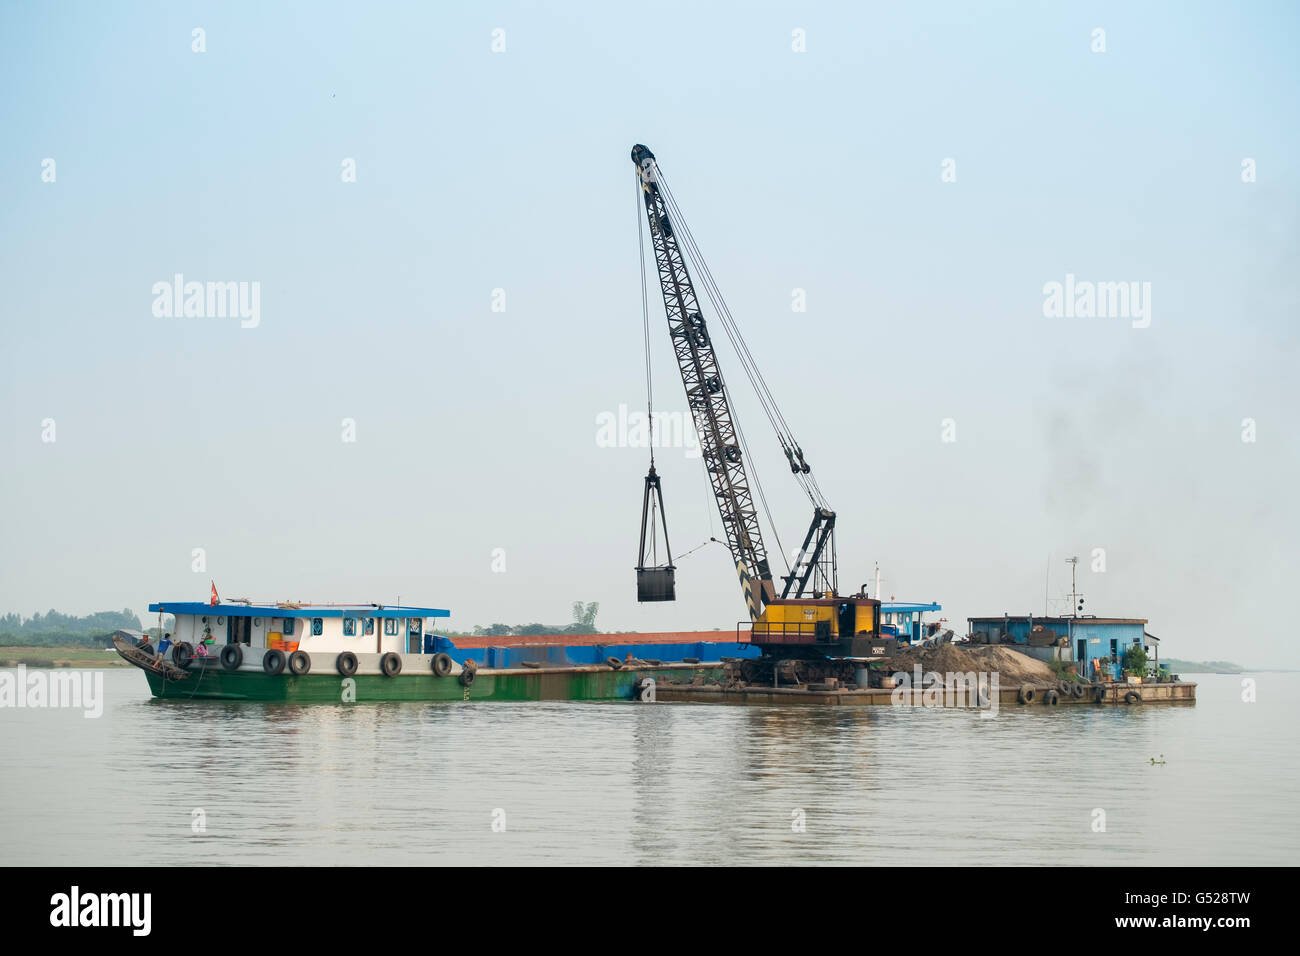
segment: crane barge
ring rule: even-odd
[[[653,153],[640,143],[630,151],[644,208],[673,350],[728,547],[735,566],[749,617],[751,643],[761,649],[762,659],[747,662],[751,677],[761,679],[777,672],[774,663],[797,678],[820,679],[850,673],[854,662],[894,650],[879,634],[879,600],[868,596],[865,587],[851,597],[838,594],[835,536],[836,515],[822,493],[802,450],[775,402],[691,234]],[[810,499],[814,513],[797,558],[784,575],[779,597],[762,531],[756,499],[767,509],[760,485],[747,474],[748,447],[732,408],[711,330],[690,272],[692,267],[778,438],[792,473]],[[672,600],[672,566],[646,567],[645,554],[647,508],[643,507],[642,554],[637,568],[641,600]],[[662,503],[662,491],[652,460],[645,501]],[[643,303],[646,283],[643,258]]]

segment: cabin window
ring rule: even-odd
[[[317,617],[312,619],[311,626],[311,632],[313,636],[321,636],[323,629],[323,623],[322,618]]]
[[[364,622],[364,635],[373,635],[375,632],[375,618],[367,618]]]
[[[384,634],[390,636],[394,636],[398,634],[398,619],[393,618],[389,618],[384,620]]]
[[[292,637],[295,631],[295,621],[291,618],[284,619],[282,633],[287,637]]]
[[[355,636],[356,632],[356,618],[343,618],[343,632],[344,636]]]

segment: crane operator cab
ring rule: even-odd
[[[817,655],[864,657],[880,653],[878,629],[880,601],[864,597],[840,597],[825,591],[825,596],[818,598],[775,598],[768,602],[751,628],[751,642],[768,654],[789,657]]]

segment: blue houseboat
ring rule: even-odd
[[[970,636],[976,643],[1011,644],[1036,656],[1075,663],[1077,672],[1085,678],[1095,679],[1105,668],[1116,681],[1122,677],[1122,657],[1129,647],[1139,646],[1158,662],[1158,639],[1146,632],[1147,619],[1109,618],[1091,616],[1061,617],[1012,616],[1005,614],[999,617],[968,618]]]

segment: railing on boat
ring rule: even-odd
[[[750,628],[748,642],[756,644],[772,643],[801,644],[832,643],[836,640],[829,621],[793,622],[753,622],[746,620],[737,623],[736,634],[737,643],[741,642],[741,628],[747,624]]]

